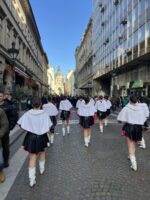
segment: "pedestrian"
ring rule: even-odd
[[[5,95],[4,88],[2,87],[0,87],[0,108],[3,109],[7,117],[9,123],[9,127],[8,131],[1,139],[3,150],[4,163],[4,167],[8,167],[9,165],[9,157],[10,153],[9,144],[9,136],[10,130],[12,130],[15,126],[17,122],[18,118],[18,114],[16,109],[12,101],[10,99],[8,102],[7,98],[5,101]]]
[[[108,118],[111,113],[111,108],[112,106],[111,101],[110,101],[108,96],[104,96],[104,98],[106,106],[106,115],[104,123],[106,127],[108,124]]]
[[[53,98],[49,96],[48,99],[48,103],[43,105],[43,107],[42,107],[44,111],[46,111],[51,120],[52,124],[52,125],[48,134],[49,139],[50,143],[48,141],[48,147],[54,143],[54,135],[55,129],[57,122],[58,111],[57,108],[53,103]]]
[[[69,117],[70,119],[71,114],[70,109],[71,111],[72,105],[69,100],[68,100],[66,96],[62,97],[62,100],[60,101],[59,110],[61,110],[60,119],[61,117],[62,123],[62,133],[64,137],[65,135],[65,126],[67,129],[67,133],[70,134]]]
[[[99,120],[99,128],[101,133],[103,133],[103,126],[106,116],[106,112],[107,110],[105,100],[104,101],[103,96],[99,96],[98,100],[96,101],[95,108],[97,112],[97,116]]]
[[[136,96],[132,95],[131,97],[130,95],[129,103],[122,109],[117,118],[118,121],[120,122],[124,122],[124,124],[122,130],[122,135],[125,136],[126,136],[128,147],[129,158],[131,162],[131,167],[135,172],[137,169],[137,164],[135,154],[136,148],[135,144],[140,141],[141,141],[142,137],[142,126],[144,123],[146,118],[142,108],[141,107],[137,102],[137,100]]]
[[[80,117],[80,124],[83,128],[84,142],[85,147],[88,147],[90,143],[91,139],[91,127],[94,123],[94,115],[96,111],[94,105],[90,102],[90,98],[88,97],[84,97],[84,102],[81,104],[80,104],[79,108],[78,113]]]
[[[48,133],[50,128],[52,125],[51,121],[48,115],[44,110],[40,110],[41,105],[41,101],[39,97],[34,97],[32,103],[33,109],[32,109],[28,111],[18,120],[18,124],[23,130],[27,131],[27,133],[22,144],[24,149],[29,152],[29,170],[28,168],[29,176],[29,183],[30,187],[33,187],[36,183],[36,160],[38,156],[39,158],[39,166],[40,174],[43,174],[45,170],[45,153],[47,145],[48,139],[47,133]]]
[[[146,121],[145,119],[144,126],[144,130],[148,130],[149,129],[148,124],[147,120],[148,122],[149,113],[149,109],[146,103],[145,102],[145,98],[144,97],[140,97],[139,100],[139,104],[141,107],[145,115]],[[138,145],[139,143],[139,147],[145,149],[146,147],[144,136],[144,134],[142,134],[142,139],[143,140],[139,141]]]
[[[7,134],[9,131],[9,123],[6,115],[4,111],[2,111],[4,110],[0,108],[0,150],[2,153],[2,147],[3,149],[1,142],[2,144],[2,139],[6,133]],[[0,166],[0,183],[4,182],[5,180],[5,175],[3,170],[5,162],[4,164],[4,161],[3,156],[1,153],[1,157],[0,161],[1,159]]]

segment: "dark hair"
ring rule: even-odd
[[[41,105],[41,99],[39,97],[35,96],[34,98],[33,96],[32,104],[33,108],[39,108]]]
[[[51,102],[52,101],[52,97],[50,96],[48,96],[48,101]]]
[[[85,97],[84,98],[85,104],[88,104],[90,100],[91,99],[87,96]]]
[[[130,97],[130,101],[133,103],[137,103],[137,97],[135,95],[131,95]]]
[[[100,97],[99,95],[99,100],[102,100],[103,98],[102,94]]]

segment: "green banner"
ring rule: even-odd
[[[135,80],[131,88],[139,88],[143,87],[143,80]]]

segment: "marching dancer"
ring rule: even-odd
[[[28,132],[27,133],[24,139],[23,144],[24,149],[29,152],[29,183],[30,187],[33,187],[36,183],[36,160],[39,155],[39,164],[40,174],[43,174],[45,170],[45,150],[47,146],[48,138],[47,134],[49,130],[52,125],[51,121],[48,115],[44,110],[40,110],[41,102],[40,98],[36,97],[34,97],[32,103],[33,109],[32,109],[28,111],[19,119],[17,123],[21,126],[21,128]]]
[[[66,123],[67,133],[70,134],[70,131],[69,120],[71,112],[70,111],[72,107],[72,105],[68,99],[66,98],[68,97],[64,97],[64,99],[60,101],[59,110],[61,110],[61,114],[60,117],[62,120],[62,132],[64,137],[65,135],[65,131],[66,133],[65,128],[65,121]]]
[[[141,97],[139,100],[139,105],[141,106],[146,118],[146,121],[144,123],[144,130],[147,130],[148,125],[147,124],[147,119],[149,116],[149,109],[147,105],[144,100],[144,97]],[[144,136],[142,136],[142,140],[140,141],[139,142],[139,147],[145,149],[146,147]]]
[[[108,118],[111,112],[111,108],[112,106],[111,102],[108,98],[108,96],[105,96],[104,98],[106,106],[107,111],[106,112],[106,117],[104,123],[106,127],[108,124]]]
[[[96,111],[94,105],[90,103],[90,101],[89,97],[85,97],[84,100],[85,102],[81,104],[80,104],[79,108],[78,113],[80,117],[80,124],[83,128],[83,132],[84,136],[85,147],[88,147],[89,144],[91,139],[91,127],[94,123],[94,114]]]
[[[107,112],[106,104],[102,96],[100,96],[95,105],[95,108],[97,112],[97,116],[99,119],[99,128],[101,133],[103,133],[103,127],[104,121],[106,117],[106,110]]]
[[[52,97],[48,97],[48,103],[43,105],[43,110],[45,110],[49,116],[51,120],[52,124],[52,125],[48,134],[48,137],[50,141],[50,144],[48,141],[48,147],[54,143],[54,137],[55,127],[57,123],[57,119],[58,111],[56,107],[52,102],[53,102],[53,98]]]
[[[131,167],[135,172],[137,169],[137,164],[135,154],[136,149],[135,144],[136,143],[142,139],[142,126],[144,123],[146,118],[144,113],[141,107],[137,102],[137,98],[135,96],[131,96],[128,104],[122,109],[117,118],[117,119],[119,122],[123,122],[125,123],[122,129],[122,135],[125,136],[126,136],[127,140],[129,156],[131,163]]]

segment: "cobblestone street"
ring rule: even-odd
[[[126,140],[120,134],[122,125],[118,124],[114,117],[111,117],[109,126],[105,128],[103,134],[99,132],[98,124],[95,124],[92,128],[92,141],[89,148],[84,147],[82,131],[81,127],[77,124],[71,124],[71,134],[63,137],[61,133],[61,125],[57,126],[54,145],[47,150],[47,155],[46,170],[44,175],[40,175],[37,166],[37,183],[34,188],[31,189],[28,184],[28,174],[27,159],[16,179],[6,199],[7,200],[12,200],[12,196],[16,200],[84,200],[150,200],[150,194],[149,188],[150,182],[150,157],[149,159],[150,146],[149,131],[145,135],[146,142],[148,147],[144,150],[137,147],[137,154],[136,152],[138,167],[138,172],[131,171],[127,155],[128,157]]]

